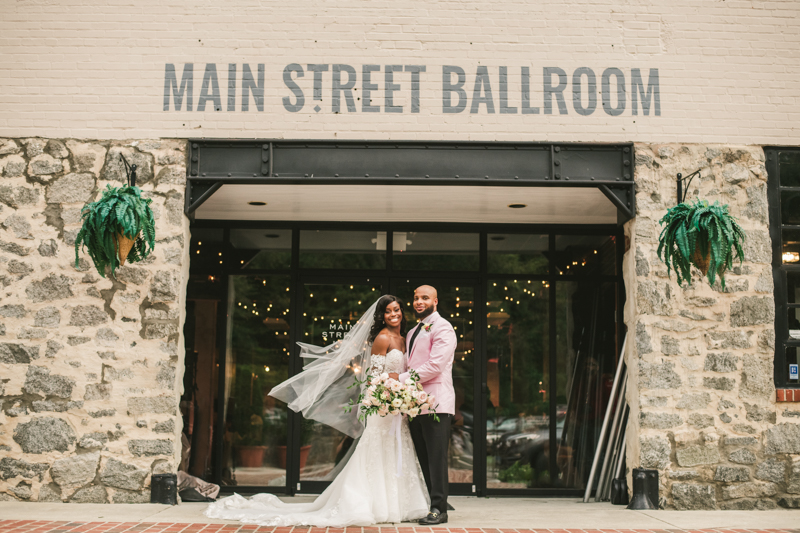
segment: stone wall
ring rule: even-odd
[[[764,155],[759,147],[680,145],[636,145],[637,217],[625,226],[630,245],[625,257],[624,272],[628,297],[624,314],[629,333],[626,357],[630,373],[627,397],[632,410],[628,430],[628,465],[659,469],[661,506],[678,509],[768,509],[778,507],[800,508],[800,404],[776,403],[773,375],[774,343],[774,308]],[[702,179],[694,179],[687,198],[698,197],[727,204],[747,233],[744,264],[727,275],[725,291],[718,283],[713,287],[695,270],[692,285],[680,287],[656,256],[661,216],[676,203],[675,176],[679,171],[685,175],[702,168]]]
[[[95,502],[148,502],[150,474],[175,471],[180,452],[178,404],[183,370],[183,324],[188,263],[188,223],[183,214],[185,174],[185,141],[153,141],[115,142],[34,138],[0,140],[0,500]],[[74,240],[80,227],[80,211],[85,202],[96,199],[106,184],[119,185],[126,180],[119,153],[140,167],[138,181],[146,196],[153,199],[157,238],[156,251],[144,262],[120,268],[116,279],[100,277],[85,252],[80,255],[79,266],[75,266]]]

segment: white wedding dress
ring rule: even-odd
[[[366,526],[378,523],[395,523],[414,520],[427,515],[430,502],[423,475],[417,459],[406,419],[395,420],[394,416],[381,417],[375,415],[368,417],[365,428],[350,459],[328,488],[312,503],[285,503],[273,494],[257,494],[248,499],[236,494],[213,503],[205,510],[205,517],[232,520],[267,526],[308,526],[329,527]],[[383,372],[403,373],[406,369],[406,356],[401,350],[393,349],[384,356],[372,354],[370,374],[377,375]],[[395,423],[399,425],[400,434],[398,439]]]

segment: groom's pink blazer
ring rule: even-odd
[[[408,367],[418,373],[425,392],[434,395],[436,400],[436,412],[440,414],[455,414],[455,394],[453,385],[452,372],[457,339],[454,329],[448,321],[440,316],[438,312],[434,312],[423,320],[406,335],[406,345],[408,356]],[[431,324],[430,332],[423,329],[417,336],[412,349],[409,348],[410,341],[414,334],[416,328],[420,328],[425,324]],[[399,376],[402,382],[410,376],[408,372]]]

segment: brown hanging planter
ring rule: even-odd
[[[114,238],[115,248],[120,262],[120,266],[124,266],[127,257],[136,241],[137,236],[133,240],[121,233],[117,233]]]
[[[705,277],[707,275],[710,263],[710,246],[705,256],[702,255],[699,247],[697,247],[694,252],[692,256],[692,262],[702,273]]]

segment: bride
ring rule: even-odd
[[[312,503],[285,503],[273,494],[258,494],[248,499],[236,494],[209,505],[205,512],[206,517],[270,526],[307,526],[330,527],[365,526],[380,523],[411,521],[427,516],[430,502],[423,475],[415,453],[407,422],[404,418],[369,416],[365,426],[358,418],[357,406],[349,413],[343,408],[359,395],[358,387],[348,388],[358,376],[362,380],[366,372],[375,376],[385,373],[401,373],[407,370],[404,335],[406,323],[401,301],[393,295],[384,295],[373,305],[341,341],[323,348],[301,343],[301,356],[311,360],[301,373],[272,389],[270,395],[286,402],[292,410],[303,413],[304,418],[316,420],[358,439],[352,446],[349,459],[329,487]]]

